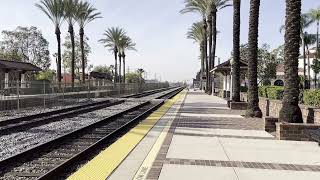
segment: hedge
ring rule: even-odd
[[[314,106],[318,106],[319,108],[320,104],[320,90],[305,90],[303,94],[303,100],[305,105]]]
[[[278,86],[260,86],[258,92],[259,90],[259,96],[262,97],[263,97],[276,100],[281,100],[283,97],[284,87]]]

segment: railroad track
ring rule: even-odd
[[[44,143],[33,148],[11,157],[4,160],[0,161],[0,165],[3,169],[0,170],[0,179],[4,179],[8,180],[13,179],[55,179],[57,174],[63,174],[65,170],[75,163],[86,157],[86,155],[94,150],[101,145],[106,143],[117,136],[120,133],[128,129],[144,117],[163,103],[163,100],[155,102],[147,102],[128,110],[114,115],[98,122],[82,128],[57,138],[51,141]]]
[[[165,88],[153,90],[145,92],[132,95],[123,96],[123,98],[140,98],[151,95],[162,92],[167,90],[174,89],[171,87],[169,88]]]
[[[92,103],[68,108],[42,113],[26,116],[7,120],[3,121],[0,121],[0,136],[26,130],[35,127],[61,120],[64,118],[68,118],[76,116],[80,114],[91,112],[97,110],[108,107],[123,103],[126,101],[122,100],[118,100],[111,102],[110,100],[106,100],[104,101],[96,102]]]
[[[8,180],[15,179],[61,179],[57,177],[71,172],[67,171],[72,167],[76,167],[92,153],[105,146],[113,142],[119,137],[124,134],[138,123],[142,119],[163,104],[165,100],[161,98],[161,100],[148,101],[125,111],[112,115],[112,116],[86,126],[69,133],[56,138],[47,142],[41,144],[15,155],[1,161],[0,162],[0,179],[4,179]],[[183,89],[176,89],[166,94],[167,95],[171,94],[171,97],[180,92]]]
[[[67,108],[48,112],[31,115],[12,119],[9,119],[4,121],[0,121],[0,136],[9,134],[21,131],[24,131],[28,129],[46,124],[62,120],[63,118],[67,118],[74,117],[80,114],[91,112],[97,110],[116,105],[120,104],[125,102],[125,100],[119,100],[112,102],[109,99],[104,101],[96,102],[88,104],[77,106]],[[132,95],[127,97],[134,98],[140,98],[161,92],[172,88],[164,88],[160,89]]]

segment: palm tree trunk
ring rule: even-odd
[[[126,65],[125,58],[126,56],[123,52],[122,56],[123,54],[122,59],[123,57],[123,82],[125,85],[126,80],[125,82],[126,78],[126,72],[125,67],[126,69],[125,63]]]
[[[299,102],[299,86],[298,65],[299,51],[300,47],[301,15],[301,0],[286,0],[286,21],[285,44],[285,56],[284,60],[285,74],[285,84],[283,101],[283,105],[279,115],[280,122],[299,123],[303,123],[302,115],[301,110],[298,104]]]
[[[308,85],[310,89],[311,87],[311,72],[310,57],[309,48],[307,44],[306,45],[307,54],[308,64]]]
[[[212,13],[212,34],[213,38],[212,42],[213,40],[212,51],[212,58],[209,60],[211,61],[210,70],[212,70],[214,68],[215,64],[216,47],[217,39],[217,11],[215,6]],[[210,74],[210,87],[211,87],[209,92],[210,92],[211,95],[212,93],[212,86],[213,84],[212,79],[214,79],[213,75]]]
[[[212,14],[210,14],[207,20],[209,36],[209,40],[208,38],[209,44],[208,42],[209,46],[209,55],[208,62],[207,66],[209,67],[209,76],[207,78],[208,87],[207,89],[207,93],[210,94],[212,93],[211,78],[210,72],[212,65],[213,53],[212,55],[213,35],[212,31],[213,27],[212,18]]]
[[[207,27],[206,18],[203,18],[203,22],[204,34],[204,56],[205,62],[204,60],[206,72],[206,87],[205,91],[207,92],[209,87],[208,88],[209,83],[208,85],[209,69],[208,62],[207,47]]]
[[[260,0],[251,0],[250,3],[250,10],[249,29],[248,54],[248,78],[249,82],[248,95],[248,108],[246,112],[246,116],[251,117],[257,117],[261,118],[262,117],[262,113],[259,107],[258,87],[257,80],[257,63],[258,41],[259,14]]]
[[[118,56],[119,58],[119,83],[122,83],[122,73],[121,75],[122,67],[122,63],[121,59],[122,61],[121,57],[122,59],[120,51]]]
[[[114,73],[114,83],[116,84],[118,80],[118,68],[117,65],[118,67],[117,62],[117,58],[118,56],[117,55],[118,51],[116,46],[114,49],[115,62]]]
[[[61,35],[60,28],[58,27],[56,27],[55,33],[56,35],[58,47],[58,51],[57,64],[57,77],[59,89],[61,86],[61,81],[62,77],[61,72]]]
[[[85,83],[85,69],[86,65],[85,61],[84,46],[84,29],[81,27],[79,31],[80,39],[81,56],[82,70],[82,82]]]
[[[204,54],[205,54],[204,51],[204,41],[202,41],[200,45],[201,61],[200,77],[200,90],[203,90],[203,83],[204,69],[204,65],[205,67],[204,62],[205,59]]]
[[[316,46],[316,56],[315,61],[318,61],[319,55],[319,19],[317,22],[317,31]],[[315,83],[315,88],[317,88],[317,74],[315,73],[314,72],[315,76],[315,81],[314,79]]]
[[[241,11],[241,0],[233,0],[234,13],[233,32],[233,55],[232,74],[232,84],[233,82],[232,89],[233,87],[232,100],[235,102],[240,102],[240,25],[241,21],[240,17]]]
[[[72,88],[74,88],[75,74],[75,45],[74,34],[74,30],[72,25],[69,25],[69,31],[68,31],[70,34],[72,48],[71,61],[71,84]]]
[[[303,73],[304,81],[304,86],[303,86],[305,90],[307,88],[307,84],[306,69],[306,53],[305,48],[306,44],[305,46],[304,34],[302,32],[301,34],[302,43],[303,51],[303,67],[304,75]]]

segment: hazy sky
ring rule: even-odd
[[[198,62],[199,50],[198,45],[187,39],[185,34],[192,23],[201,19],[197,14],[190,14],[182,15],[178,13],[183,7],[183,0],[88,0],[102,13],[103,19],[99,19],[93,22],[86,27],[86,33],[90,40],[89,44],[92,48],[92,52],[89,58],[89,63],[94,65],[113,64],[114,61],[112,53],[107,51],[103,46],[96,41],[103,38],[102,33],[109,27],[116,26],[123,27],[137,44],[138,52],[129,52],[127,55],[127,63],[132,71],[142,66],[148,73],[148,77],[153,78],[157,73],[157,77],[163,80],[175,81],[188,80],[194,77],[199,68],[199,60]],[[12,30],[19,26],[37,26],[43,33],[45,38],[49,40],[50,44],[50,50],[52,54],[56,52],[56,42],[53,25],[45,15],[33,5],[40,0],[2,0],[0,8],[0,31],[5,30]],[[283,43],[283,36],[279,32],[279,27],[284,24],[285,10],[285,0],[262,0],[261,3],[259,44],[267,43],[271,45],[271,48],[275,48]],[[230,57],[232,46],[232,6],[218,12],[218,29],[221,33],[218,36],[217,49],[217,56],[221,57],[223,62]],[[241,44],[247,42],[249,5],[249,0],[242,0]],[[303,13],[312,8],[320,6],[320,0],[303,0]],[[67,31],[66,22],[62,27],[63,37],[63,41]],[[315,32],[315,26],[309,28],[309,32]],[[51,68],[55,68],[55,64],[53,60]],[[77,26],[75,31],[78,32]]]

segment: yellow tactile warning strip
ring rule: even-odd
[[[150,151],[144,161],[135,175],[134,180],[145,180],[157,156],[158,152],[159,152],[164,141],[168,133],[172,123],[176,116],[181,106],[181,102],[178,107],[176,107],[173,113],[169,115],[169,120],[158,138]],[[178,99],[182,102],[184,98],[183,98]],[[183,94],[186,95],[186,94],[187,93]]]
[[[185,93],[184,91],[174,97],[173,99],[169,100],[157,110],[151,114],[151,115],[130,131],[119,139],[105,150],[103,151],[73,174],[67,180],[105,180],[120,164],[152,128],[171,107],[175,102],[182,98]]]

